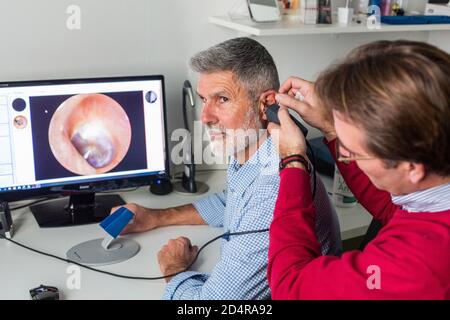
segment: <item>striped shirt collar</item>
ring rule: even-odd
[[[249,187],[258,176],[265,175],[278,175],[278,169],[279,157],[271,136],[269,136],[259,147],[253,156],[245,163],[241,164],[233,157],[231,157],[230,165],[228,169],[228,183],[230,187],[236,190],[238,194],[244,194],[245,189]]]
[[[391,195],[393,203],[398,205],[402,207],[402,209],[411,212],[438,212],[448,210],[450,210],[450,183],[448,183],[443,185],[412,193],[406,195],[396,196]]]

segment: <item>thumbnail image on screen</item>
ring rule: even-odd
[[[36,96],[30,97],[30,104],[36,180],[41,180],[68,177],[79,175],[91,175],[112,172],[147,169],[147,162],[145,148],[145,129],[142,91],[117,92],[68,95]]]

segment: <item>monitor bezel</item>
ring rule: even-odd
[[[105,77],[83,78],[59,79],[36,80],[14,81],[0,81],[0,88],[19,87],[49,85],[83,84],[90,83],[117,82],[156,80],[161,81],[163,122],[163,131],[164,154],[165,160],[164,162],[165,168],[157,173],[151,172],[133,177],[122,177],[115,179],[112,178],[98,181],[84,182],[65,183],[59,186],[47,186],[34,189],[20,190],[15,190],[0,192],[0,201],[11,202],[59,194],[66,195],[73,193],[92,193],[113,190],[118,190],[149,185],[154,179],[166,178],[170,178],[170,172],[168,134],[165,83],[165,79],[163,75],[141,75],[137,76],[125,76]]]

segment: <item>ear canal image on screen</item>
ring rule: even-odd
[[[78,94],[67,99],[58,107],[51,119],[48,133],[50,147],[54,156],[63,167],[76,174],[85,175],[104,173],[113,169],[121,162],[127,153],[131,142],[131,126],[128,116],[120,104],[113,99],[103,94]]]
[[[96,169],[105,167],[107,165],[112,162],[114,154],[114,147],[111,140],[112,140],[108,133],[100,129],[94,128],[88,124],[82,124],[76,131],[71,138],[72,144],[88,163]]]

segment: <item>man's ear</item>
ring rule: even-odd
[[[267,118],[265,112],[266,108],[271,105],[276,103],[275,97],[276,93],[276,91],[271,89],[266,91],[261,94],[259,101],[259,113],[260,119],[267,121]]]
[[[410,182],[414,184],[418,184],[420,182],[425,178],[426,174],[426,170],[424,165],[419,163],[409,163],[408,171],[408,175]]]

